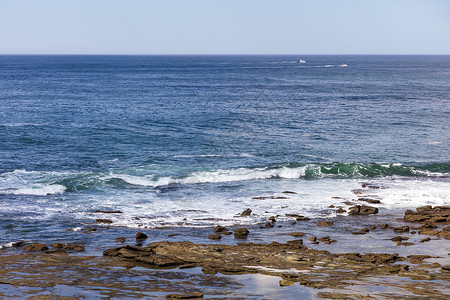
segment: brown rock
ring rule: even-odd
[[[346,210],[342,208],[338,208],[336,211],[336,213],[345,213],[346,211]]]
[[[284,233],[284,235],[287,235],[295,237],[302,237],[306,235],[305,233],[299,232],[291,232],[289,233]]]
[[[96,219],[96,223],[103,224],[109,224],[113,223],[113,221],[109,219]]]
[[[208,236],[208,239],[213,240],[219,240],[221,239],[221,235],[217,233],[216,234],[212,234]]]
[[[118,241],[118,242],[125,243],[126,242],[126,238],[124,237],[118,237],[114,239]]]
[[[281,193],[288,194],[298,194],[296,192],[290,191],[284,191]]]
[[[289,280],[283,279],[279,281],[279,283],[280,287],[289,286],[294,284],[294,282]]]
[[[48,248],[45,244],[39,243],[34,243],[26,245],[23,249],[23,251],[29,252],[36,251],[44,251],[48,250]]]
[[[136,234],[136,240],[144,240],[148,238],[148,237],[145,233],[139,232]]]
[[[73,251],[85,251],[85,247],[82,245],[75,244],[71,243],[66,244],[62,243],[52,243],[51,246],[57,249],[61,249]]]
[[[378,212],[378,208],[369,206],[362,205],[358,205],[356,206],[350,207],[349,215],[362,215],[377,214]]]
[[[316,224],[317,226],[328,227],[334,225],[333,221],[321,221]]]
[[[371,198],[364,197],[360,197],[359,196],[358,201],[362,201],[372,204],[380,204],[381,202],[380,200]]]
[[[123,213],[122,211],[118,210],[114,210],[110,211],[106,210],[98,210],[94,211],[94,213],[98,213],[113,214],[119,214]]]
[[[352,232],[352,234],[358,235],[359,234],[365,234],[369,232],[369,228],[363,228],[357,231]]]
[[[427,237],[428,238],[421,239],[420,242],[422,243],[427,242],[431,240],[431,238]]]
[[[410,238],[403,236],[397,236],[391,239],[391,240],[395,242],[401,242],[405,240],[407,240]]]
[[[313,236],[311,237],[307,240],[314,242],[318,239],[317,238],[316,236]]]
[[[235,238],[247,238],[247,237],[249,233],[249,231],[245,228],[239,228],[234,230],[234,234]]]
[[[409,226],[402,226],[398,227],[394,227],[393,230],[393,231],[399,233],[403,232],[407,232],[411,229],[410,228]]]
[[[203,293],[199,292],[192,292],[194,293],[178,294],[170,294],[166,295],[166,298],[169,299],[188,299],[203,298]]]
[[[225,227],[220,225],[219,225],[215,227],[214,232],[219,233],[224,232],[229,230]]]
[[[250,215],[252,211],[250,208],[247,208],[247,209],[243,211],[240,215],[241,217],[250,216]]]

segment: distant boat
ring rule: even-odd
[[[298,61],[301,63],[306,63],[306,61],[301,59]]]
[[[340,67],[347,67],[347,64],[341,64]]]

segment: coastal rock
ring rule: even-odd
[[[405,240],[407,240],[410,238],[403,236],[397,236],[391,239],[391,240],[395,242],[401,242]]]
[[[371,198],[365,197],[360,197],[359,196],[358,201],[368,202],[366,203],[375,204],[379,204],[382,202],[378,199]]]
[[[145,233],[141,232],[138,232],[136,235],[136,239],[137,241],[141,241],[147,239],[148,237]]]
[[[284,191],[281,193],[288,194],[298,194],[296,192],[292,191]]]
[[[279,283],[280,287],[289,286],[294,284],[295,282],[289,280],[283,279],[279,281]]]
[[[431,238],[427,237],[428,238],[421,239],[420,242],[422,243],[427,242],[431,240]]]
[[[221,235],[217,233],[216,234],[212,234],[208,236],[208,239],[213,240],[219,240],[221,239]]]
[[[338,208],[336,211],[336,213],[342,214],[343,213],[348,212],[346,210],[342,208]]]
[[[117,241],[123,243],[125,243],[126,239],[125,237],[118,237],[114,239]]]
[[[80,245],[72,243],[66,243],[68,244],[62,243],[52,243],[51,246],[57,249],[62,249],[72,251],[78,251],[82,252],[85,251],[85,247],[82,245]]]
[[[112,224],[113,222],[112,220],[108,219],[96,219],[96,223],[101,224]]]
[[[302,237],[306,235],[305,233],[301,232],[291,232],[289,233],[284,233],[284,235],[287,235],[295,237]]]
[[[426,222],[434,224],[435,223],[443,223],[445,224],[450,222],[450,206],[437,206],[433,207],[429,205],[426,206],[418,207],[415,212],[411,210],[407,210],[404,214],[404,219],[405,221],[422,223]]]
[[[226,227],[219,225],[215,227],[214,232],[219,233],[228,231],[228,229]]]
[[[169,299],[190,299],[203,298],[203,293],[199,292],[192,292],[194,293],[178,294],[170,294],[166,295],[166,298]]]
[[[41,251],[45,251],[49,249],[45,244],[39,243],[31,243],[33,244],[29,244],[23,247],[23,251],[30,252]]]
[[[378,208],[369,206],[362,205],[358,205],[356,206],[350,207],[349,215],[362,215],[377,214],[378,212]]]
[[[245,238],[243,239],[247,238],[247,237],[249,233],[248,229],[244,228],[239,228],[234,230],[234,234],[235,238],[242,238],[240,239]]]
[[[363,228],[357,231],[353,231],[352,234],[358,235],[365,234],[369,232],[369,228]]]
[[[333,221],[321,221],[316,224],[317,226],[328,227],[334,225]]]
[[[94,211],[94,213],[98,213],[111,214],[119,214],[123,213],[122,211],[118,210],[110,210],[112,211],[106,210],[98,210]]]
[[[247,209],[243,211],[240,215],[241,217],[250,216],[250,215],[252,211],[250,208],[247,208]]]
[[[398,226],[400,227],[395,227],[394,226],[393,231],[399,233],[403,232],[407,232],[411,229],[410,228],[409,226]]]

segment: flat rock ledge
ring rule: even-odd
[[[198,244],[190,242],[155,242],[146,247],[125,246],[111,249],[104,251],[104,256],[117,257],[140,265],[144,264],[148,267],[180,267],[187,265],[201,267],[205,274],[214,274],[219,272],[225,274],[259,273],[269,275],[281,276],[284,281],[298,282],[304,286],[316,288],[333,288],[344,287],[347,280],[356,280],[377,276],[398,276],[424,280],[450,280],[450,273],[441,271],[441,266],[437,264],[435,269],[424,267],[422,263],[428,256],[401,257],[396,254],[378,253],[368,253],[364,254],[356,253],[335,254],[325,251],[310,249],[303,245],[303,241],[299,239],[282,244],[275,242],[269,244],[241,243],[234,245]]]

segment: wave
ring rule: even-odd
[[[174,184],[194,184],[232,182],[254,180],[277,179],[307,179],[334,178],[338,179],[353,178],[370,178],[396,176],[417,177],[450,177],[450,164],[432,164],[424,166],[405,166],[401,164],[391,163],[376,163],[372,164],[350,163],[306,164],[290,163],[283,166],[275,166],[263,167],[222,169],[193,172],[184,176],[175,177],[173,176],[158,176],[154,175],[144,176],[140,176],[121,174],[112,174],[107,179],[116,178],[120,179],[129,184],[134,185],[154,187],[164,186]]]
[[[423,165],[405,165],[398,163],[347,163],[338,162],[334,163],[312,164],[290,163],[258,167],[247,167],[223,169],[196,170],[191,168],[174,171],[169,175],[152,166],[146,169],[145,166],[120,170],[113,170],[106,172],[85,173],[79,172],[46,172],[18,170],[11,172],[0,174],[0,194],[29,195],[42,196],[60,194],[67,192],[77,192],[82,190],[111,188],[120,189],[143,187],[155,188],[172,185],[181,185],[246,181],[257,180],[288,179],[314,180],[323,178],[340,179],[393,177],[391,176],[410,177],[441,178],[450,178],[450,163],[438,163]]]

